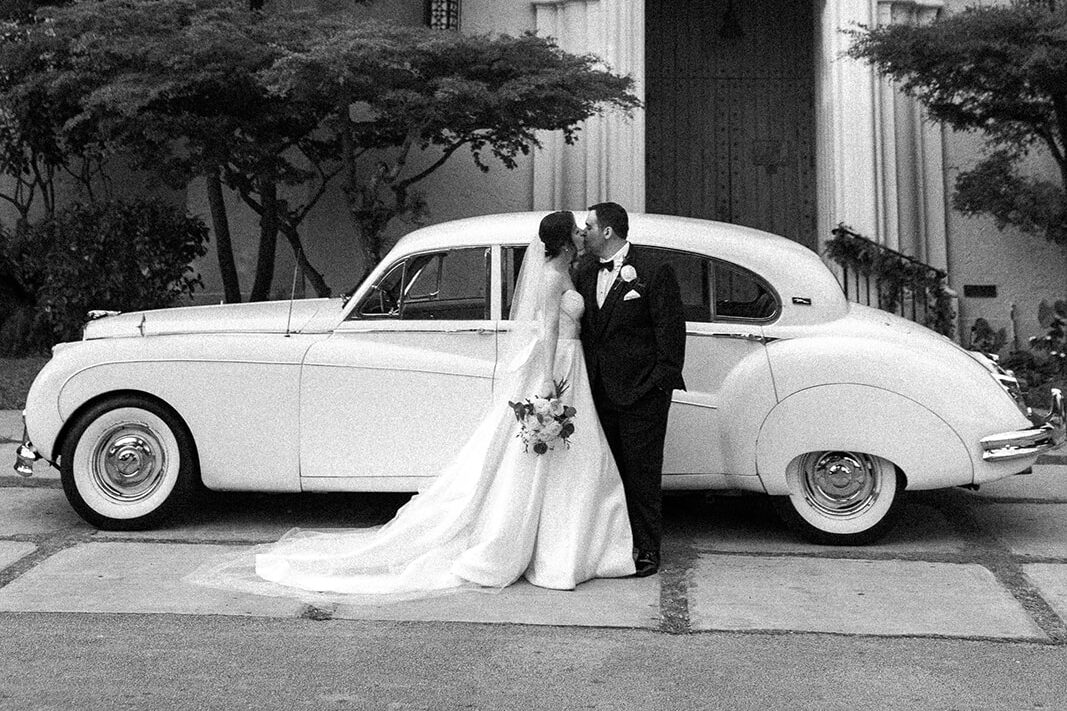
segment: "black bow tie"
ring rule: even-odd
[[[605,270],[609,270],[609,271],[614,269],[615,263],[613,259],[608,261],[599,261],[599,269]]]

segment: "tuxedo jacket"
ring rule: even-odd
[[[672,267],[665,263],[656,264],[645,258],[641,248],[631,243],[624,264],[636,269],[637,278],[627,283],[619,273],[611,287],[602,307],[598,307],[596,296],[599,259],[587,259],[578,266],[576,285],[586,304],[581,326],[581,337],[591,383],[600,382],[609,398],[619,405],[630,405],[658,386],[666,392],[686,388],[682,376],[685,347],[685,322],[679,287]]]

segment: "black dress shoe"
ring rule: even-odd
[[[660,563],[660,555],[658,551],[639,551],[635,559],[635,577],[646,577],[654,574],[658,572]]]

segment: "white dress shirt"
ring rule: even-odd
[[[598,269],[597,285],[596,296],[598,307],[603,307],[604,303],[612,285],[618,276],[624,261],[629,251],[630,244],[627,240],[623,245],[610,259],[614,264],[612,270],[604,269]],[[610,260],[602,258],[601,262],[606,262]]]

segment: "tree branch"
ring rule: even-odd
[[[460,147],[472,141],[474,137],[470,137],[453,144],[444,150],[440,158],[424,170],[408,179],[399,182],[393,186],[394,190],[404,190],[411,185],[423,179],[431,174],[447,161]]]

